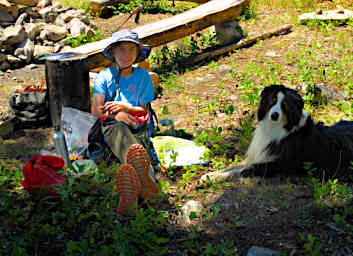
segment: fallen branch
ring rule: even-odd
[[[269,38],[276,35],[281,35],[289,33],[293,26],[292,24],[288,24],[281,27],[267,32],[262,34],[253,36],[240,41],[235,44],[230,45],[208,52],[193,56],[187,58],[182,61],[182,65],[190,65],[199,62],[208,58],[213,58],[215,57],[232,51],[252,44],[260,40],[268,39]]]

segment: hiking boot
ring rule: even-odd
[[[151,175],[150,170],[151,166],[149,158],[147,153],[145,149],[142,145],[138,144],[133,144],[128,150],[126,158],[126,162],[130,165],[133,166],[138,176],[141,183],[141,197],[146,200],[150,200],[156,198],[158,195],[158,187],[154,179]]]
[[[127,164],[123,164],[116,176],[116,182],[117,190],[120,195],[119,204],[117,210],[118,214],[125,213],[129,210],[136,209],[137,206],[138,196],[141,190],[141,183],[133,167]]]

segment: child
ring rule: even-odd
[[[102,130],[106,144],[122,164],[117,176],[116,184],[120,197],[118,208],[118,213],[122,213],[136,205],[139,196],[146,200],[156,198],[158,192],[158,188],[156,183],[150,172],[151,167],[149,158],[145,149],[142,145],[146,146],[146,124],[148,113],[148,105],[154,98],[154,88],[150,75],[146,70],[131,66],[135,63],[143,61],[149,56],[151,48],[140,43],[137,34],[133,31],[124,29],[113,34],[110,43],[103,52],[104,56],[116,64],[101,71],[97,76],[94,83],[93,100],[91,112],[95,117],[100,118],[102,125]]]

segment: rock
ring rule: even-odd
[[[33,54],[34,59],[38,60],[40,57],[52,54],[54,53],[54,47],[49,46],[35,45],[34,48],[34,56]]]
[[[6,1],[1,1],[0,4],[0,23],[7,23],[14,22],[18,16],[19,14],[19,7]]]
[[[2,53],[0,53],[0,62],[8,61],[7,60],[7,55]]]
[[[73,38],[77,37],[82,34],[85,34],[90,37],[94,35],[94,31],[87,25],[77,18],[73,18],[67,25],[68,30],[69,30],[71,35]]]
[[[28,18],[28,14],[26,13],[22,13],[18,18],[16,21],[15,26],[21,26],[23,25],[25,20]]]
[[[68,45],[67,45],[63,47],[60,52],[63,53],[68,52],[72,52],[72,50],[73,48]]]
[[[76,9],[72,6],[68,6],[70,7],[65,7],[57,8],[56,11],[58,14],[61,14],[70,10],[74,10]],[[56,4],[54,4],[53,7],[56,8]]]
[[[233,44],[238,42],[242,38],[243,32],[237,21],[233,21],[225,23],[219,24],[214,25],[216,34],[219,44],[224,45]]]
[[[16,56],[27,63],[29,63],[31,60],[33,56],[34,50],[34,42],[27,38],[23,43],[19,45],[17,49],[15,50],[14,55]]]
[[[188,224],[190,224],[191,223],[190,214],[195,213],[195,217],[200,215],[201,212],[204,208],[200,202],[193,200],[189,200],[189,201],[185,203],[183,207],[181,209],[181,214],[185,223]]]
[[[54,2],[52,6],[54,11],[58,13],[59,13],[60,10],[60,13],[63,8],[62,5],[58,2]]]
[[[47,7],[51,5],[51,0],[42,0],[38,2],[37,5],[38,10],[42,10],[42,9]]]
[[[272,50],[268,51],[265,53],[266,58],[267,57],[279,57],[282,56],[278,54],[274,51],[270,51]]]
[[[274,256],[281,255],[281,253],[280,252],[265,248],[258,247],[256,246],[252,246],[248,251],[247,256]]]
[[[32,70],[38,68],[38,65],[34,64],[30,64],[26,66],[26,68]]]
[[[67,38],[63,39],[57,42],[54,47],[54,51],[55,53],[60,52],[61,49],[66,46],[66,39]]]
[[[15,67],[19,66],[22,62],[23,61],[19,58],[15,56],[9,55],[8,54],[7,59],[11,66],[15,66]]]
[[[41,27],[41,25],[36,23],[28,23],[24,25],[25,30],[27,33],[29,39],[33,41],[35,40],[36,36],[40,33]]]
[[[59,44],[55,44],[54,49],[54,53],[58,53],[62,48],[62,45]]]
[[[85,14],[84,10],[70,10],[61,14],[56,18],[55,23],[55,24],[59,26],[63,26],[67,23],[71,21],[72,19],[77,18],[87,25],[91,24],[90,23],[88,16]]]
[[[55,46],[55,43],[51,41],[45,40],[42,45],[47,46]]]
[[[2,9],[0,9],[0,24],[9,23],[10,23],[14,22],[17,16],[15,17],[6,11]]]
[[[1,71],[5,71],[9,69],[10,68],[10,64],[6,61],[4,61],[0,63],[0,69]]]
[[[326,104],[329,102],[334,103],[338,102],[343,101],[346,99],[346,95],[343,93],[337,90],[334,86],[328,84],[322,83],[318,83],[320,84],[315,84],[312,86],[306,86],[305,89],[304,93],[312,95],[313,97],[311,100],[311,104],[316,105]]]
[[[54,23],[55,20],[58,15],[58,14],[51,5],[40,10],[39,13],[43,19],[46,23]]]
[[[22,43],[25,40],[27,36],[27,34],[22,26],[10,26],[6,28],[5,28],[2,34],[1,41],[2,41],[2,45],[6,45],[10,46]]]
[[[56,42],[59,41],[67,36],[68,32],[66,28],[62,26],[59,26],[51,24],[48,24],[44,25],[41,32],[40,33],[40,39],[44,41],[44,40],[48,40]]]

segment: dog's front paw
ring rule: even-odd
[[[211,172],[206,174],[205,174],[201,176],[201,180],[200,178],[201,183],[206,183],[208,182],[213,183],[217,181],[218,180],[224,180],[230,176],[228,173],[220,172]]]
[[[250,168],[242,170],[241,174],[240,172],[240,177],[243,178],[247,178],[255,176],[254,171],[252,168]]]

